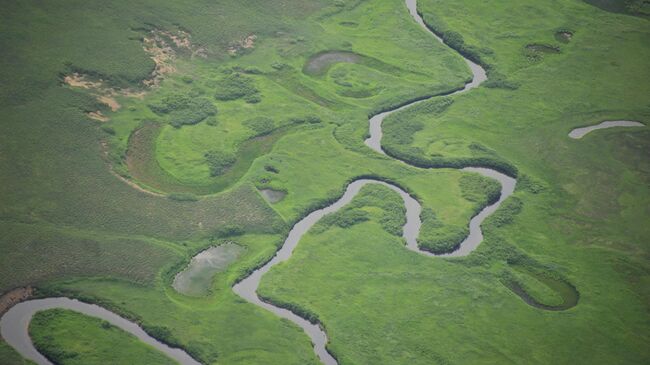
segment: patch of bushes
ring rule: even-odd
[[[511,196],[501,204],[499,208],[493,215],[489,217],[489,224],[495,227],[501,227],[510,224],[514,221],[514,217],[521,212],[523,206],[523,202],[519,198],[515,196]]]
[[[469,201],[479,203],[482,207],[495,202],[499,199],[501,192],[501,185],[493,179],[477,174],[467,174],[460,177],[459,184],[463,198]]]
[[[158,115],[166,117],[172,126],[179,128],[184,125],[191,125],[196,124],[211,116],[216,115],[217,109],[208,98],[197,97],[193,97],[183,94],[174,94],[163,98],[159,103],[153,103],[148,105],[151,110]]]
[[[486,66],[481,59],[481,49],[465,44],[463,36],[457,32],[444,29],[439,20],[434,15],[426,13],[428,14],[420,14],[428,29],[437,35],[442,38],[443,42],[466,58],[478,64]],[[488,53],[491,51],[485,52],[483,53]]]
[[[264,169],[267,171],[271,172],[276,174],[279,173],[279,170],[275,167],[271,165],[265,165]]]
[[[452,252],[459,247],[460,243],[469,235],[469,228],[450,225],[445,225],[430,208],[424,208],[420,215],[422,223],[421,230],[418,239],[418,244],[421,249],[437,254],[440,254]]]
[[[412,106],[407,109],[396,113],[392,115],[385,121],[384,136],[386,144],[393,144],[406,146],[411,144],[415,133],[423,129],[423,123],[415,119],[419,115],[438,115],[445,111],[453,102],[453,99],[445,97],[443,98],[437,98],[421,102]]]
[[[256,133],[256,135],[266,135],[270,133],[274,130],[275,126],[273,119],[266,117],[258,117],[246,120],[242,124],[250,129]]]
[[[560,53],[560,48],[557,46],[545,44],[529,44],[524,47],[523,54],[529,61],[533,62],[537,62],[543,59],[544,54],[553,54]]]
[[[329,227],[335,225],[341,228],[347,228],[359,223],[361,223],[369,220],[369,213],[363,210],[359,209],[350,208],[346,208],[338,212],[323,217],[319,223],[324,227]]]
[[[209,166],[211,176],[217,176],[221,175],[226,172],[226,170],[236,162],[236,155],[230,152],[222,151],[216,151],[214,150],[206,152],[204,156]]]
[[[542,192],[547,188],[545,184],[539,181],[528,175],[524,174],[518,178],[516,186],[517,190],[526,191],[534,194],[538,194]]]
[[[218,228],[214,231],[214,236],[217,237],[222,238],[240,236],[244,234],[245,232],[244,228],[240,226],[236,225],[226,225]]]
[[[384,230],[389,233],[396,236],[401,237],[403,231],[403,227],[406,222],[406,210],[403,202],[400,196],[393,190],[385,186],[374,184],[363,188],[362,193],[357,196],[351,205],[353,207],[373,206],[381,208],[383,212],[379,222]]]
[[[111,127],[106,126],[102,126],[101,128],[103,132],[104,132],[110,135],[115,135],[116,133],[116,131]]]
[[[292,117],[287,120],[291,124],[301,124],[305,123],[314,124],[320,123],[323,121],[322,120],[319,116],[315,115],[306,115],[304,116]]]
[[[181,343],[172,333],[167,327],[161,326],[149,325],[144,322],[141,326],[145,332],[146,332],[151,336],[164,343],[171,347],[181,348]]]
[[[244,98],[246,102],[253,103],[258,102],[262,99],[259,94],[259,90],[255,87],[254,80],[240,73],[235,72],[225,76],[218,81],[216,87],[215,98],[224,101],[236,100],[242,98]]]
[[[520,84],[521,83],[508,80],[506,76],[500,73],[496,72],[491,72],[488,79],[483,83],[484,86],[490,88],[497,88],[509,90],[515,90],[519,88]]]

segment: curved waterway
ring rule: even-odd
[[[605,121],[595,125],[573,129],[569,134],[569,137],[575,139],[579,139],[583,137],[587,134],[595,130],[611,128],[616,127],[642,127],[646,126],[642,123],[634,121]]]
[[[422,250],[418,247],[417,240],[421,225],[420,217],[421,207],[419,202],[399,187],[382,181],[367,179],[359,179],[349,184],[341,198],[329,206],[312,212],[293,226],[281,248],[270,261],[234,286],[233,291],[249,302],[266,309],[281,317],[289,320],[301,327],[311,339],[315,352],[323,364],[330,365],[338,364],[337,360],[326,350],[328,339],[324,329],[318,324],[312,323],[290,311],[261,300],[256,293],[262,278],[272,267],[289,259],[304,234],[326,215],[337,211],[350,202],[366,184],[380,184],[388,187],[397,192],[403,199],[406,209],[406,223],[403,229],[403,235],[408,249],[423,255],[448,257],[469,255],[481,242],[483,237],[480,225],[488,216],[494,212],[505,199],[513,193],[516,183],[515,179],[491,169],[476,167],[469,167],[462,170],[477,173],[495,179],[501,183],[501,194],[498,201],[486,207],[470,221],[470,233],[454,252],[438,255]],[[385,154],[381,146],[382,132],[381,126],[384,119],[392,114],[429,99],[424,99],[372,116],[369,120],[369,130],[370,136],[365,142],[367,146],[379,153]],[[485,70],[479,65],[465,58],[473,76],[472,80],[462,89],[446,95],[459,94],[477,87],[487,79]],[[443,44],[442,39],[429,30],[416,10],[416,0],[405,0],[409,12],[416,22]]]
[[[417,240],[421,224],[420,217],[421,207],[418,201],[397,186],[381,181],[369,179],[359,179],[349,184],[344,193],[336,202],[324,208],[312,212],[293,226],[283,245],[270,261],[233,286],[233,291],[249,302],[268,310],[299,325],[311,339],[315,352],[323,364],[330,365],[338,364],[337,360],[326,350],[327,336],[320,324],[314,324],[288,310],[261,300],[256,292],[262,278],[273,266],[289,259],[302,236],[325,215],[338,211],[352,200],[366,184],[380,184],[388,187],[397,192],[403,199],[406,209],[406,223],[403,229],[403,235],[408,249],[427,256],[465,256],[472,252],[483,240],[480,225],[514,191],[516,180],[495,170],[477,167],[469,167],[462,170],[478,173],[501,182],[501,195],[498,201],[486,207],[470,221],[470,233],[455,251],[447,254],[438,255],[418,249]],[[54,308],[70,309],[89,315],[101,318],[135,335],[143,341],[153,346],[182,364],[199,364],[182,350],[170,348],[150,337],[137,325],[101,307],[66,298],[50,298],[29,301],[18,304],[5,314],[0,321],[1,332],[6,341],[22,355],[41,364],[51,364],[34,348],[27,331],[29,322],[36,311]],[[391,114],[428,99],[410,103],[398,108],[375,115],[369,119],[370,136],[365,142],[369,147],[379,153],[385,154],[381,146],[382,133],[381,126],[384,119]],[[474,62],[465,59],[474,77],[462,89],[446,95],[455,95],[476,88],[487,79],[485,70]],[[404,0],[409,12],[416,22],[439,42],[443,43],[442,39],[429,30],[416,10],[416,0]]]
[[[5,341],[24,357],[40,365],[53,365],[50,361],[37,351],[32,342],[28,332],[29,323],[36,312],[56,308],[67,309],[104,320],[135,336],[143,342],[153,347],[179,363],[183,365],[201,365],[181,349],[172,348],[165,344],[158,341],[150,336],[137,324],[99,306],[64,297],[56,298],[36,299],[22,302],[14,306],[0,318],[0,334]]]

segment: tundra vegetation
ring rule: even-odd
[[[261,282],[260,295],[321,322],[330,340],[328,347],[341,364],[575,364],[642,364],[650,362],[649,285],[650,129],[602,129],[576,141],[566,136],[574,128],[620,118],[650,124],[650,42],[647,2],[628,0],[494,3],[477,0],[418,0],[418,9],[427,25],[449,44],[440,44],[414,22],[401,0],[130,1],[5,1],[0,16],[0,223],[0,293],[31,285],[38,297],[63,295],[98,304],[141,324],[150,335],[184,349],[203,364],[318,364],[309,339],[297,326],[243,300],[231,292],[232,285],[271,258],[293,224],[308,213],[337,199],[350,181],[366,176],[398,184],[422,203],[420,246],[434,252],[450,251],[466,235],[469,219],[499,194],[495,182],[457,168],[473,165],[493,168],[519,178],[516,192],[483,224],[484,242],[468,258],[428,258],[406,249],[400,232],[405,218],[400,197],[379,184],[365,187],[349,206],[325,218],[303,238],[289,261],[274,268]],[[126,334],[83,315],[57,310],[38,314],[29,329],[37,347],[63,364],[98,363],[107,351],[126,362],[163,363],[164,357]],[[184,296],[170,287],[174,277],[199,251],[230,241],[244,248],[237,260],[215,275],[207,296]],[[369,116],[414,100],[459,90],[472,76],[459,53],[485,66],[489,79],[480,87],[462,95],[434,98],[394,114],[384,121],[383,156],[365,147]],[[0,363],[27,363],[0,339]],[[284,197],[271,205],[259,194],[260,188],[285,192]]]

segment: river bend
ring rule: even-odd
[[[428,256],[466,256],[479,246],[483,238],[480,226],[485,219],[496,210],[503,201],[514,192],[516,183],[515,179],[492,169],[476,167],[469,167],[462,170],[474,172],[497,180],[501,185],[501,194],[498,201],[486,207],[470,221],[470,233],[455,251],[447,254],[438,255],[419,249],[417,242],[421,224],[420,218],[421,206],[418,201],[397,186],[382,181],[367,179],[361,179],[354,181],[348,185],[342,197],[334,203],[324,208],[312,212],[293,226],[283,245],[270,261],[234,286],[233,290],[244,299],[300,326],[311,339],[315,352],[323,364],[330,365],[338,364],[337,360],[326,350],[328,340],[327,335],[321,326],[310,322],[290,311],[261,300],[256,292],[262,278],[273,266],[289,259],[302,236],[324,216],[337,211],[350,202],[366,184],[380,184],[388,187],[397,192],[402,198],[406,208],[406,223],[403,229],[403,237],[409,250]],[[381,146],[382,134],[382,123],[385,118],[394,113],[431,98],[426,98],[373,116],[369,120],[369,138],[364,142],[368,147],[381,154],[385,154]],[[465,92],[477,87],[487,79],[485,70],[479,65],[465,58],[473,77],[462,89],[446,95],[450,96]],[[444,44],[441,38],[430,31],[418,13],[416,0],[405,0],[406,5],[410,14],[418,24],[438,41]]]
[[[362,187],[368,184],[380,184],[388,187],[397,192],[403,199],[406,209],[406,223],[403,229],[403,237],[406,242],[406,248],[423,255],[449,257],[469,255],[482,241],[483,237],[480,226],[485,219],[495,211],[504,200],[514,192],[516,179],[491,169],[478,167],[467,167],[462,170],[478,173],[497,180],[501,185],[501,194],[498,201],[486,207],[471,219],[469,226],[470,233],[455,251],[447,254],[438,255],[419,249],[417,242],[421,224],[420,218],[421,206],[419,202],[399,187],[379,180],[365,179],[355,180],[347,186],[343,195],[334,203],[324,208],[312,212],[295,224],[281,247],[270,261],[233,286],[234,292],[249,302],[272,312],[300,326],[311,339],[315,352],[324,365],[337,365],[337,361],[326,349],[328,338],[320,324],[314,324],[288,310],[261,300],[257,295],[257,289],[263,276],[274,266],[289,259],[304,234],[324,216],[337,211],[346,205],[358,194]],[[101,307],[66,298],[47,298],[27,301],[16,305],[5,314],[0,322],[1,333],[5,340],[23,356],[40,364],[52,364],[34,348],[27,331],[28,324],[36,311],[54,308],[64,308],[104,319],[134,335],[182,364],[199,364],[182,350],[170,348],[147,335],[139,326]],[[389,115],[429,99],[418,100],[395,109],[377,114],[369,119],[369,138],[364,142],[368,147],[379,153],[385,154],[381,146],[383,120]],[[485,70],[478,64],[464,58],[472,73],[472,80],[464,85],[462,89],[446,95],[454,95],[466,92],[477,87],[487,79]],[[415,21],[438,41],[444,43],[442,39],[429,30],[416,9],[416,0],[405,0],[406,7]]]

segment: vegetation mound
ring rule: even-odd
[[[163,98],[160,102],[149,104],[149,107],[153,112],[169,121],[170,124],[176,128],[179,128],[184,125],[194,125],[204,120],[210,116],[216,115],[217,109],[208,98],[198,97],[194,97],[184,94],[173,94]]]

